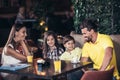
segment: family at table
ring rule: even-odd
[[[66,61],[70,61],[73,63],[79,62],[79,61],[83,62],[87,62],[89,59],[90,58],[93,63],[93,68],[99,71],[102,71],[107,70],[111,68],[111,66],[115,66],[113,80],[118,80],[120,79],[119,74],[117,68],[115,53],[113,43],[111,39],[108,35],[102,34],[97,31],[97,29],[99,26],[97,20],[91,19],[85,19],[81,24],[80,26],[81,32],[85,41],[85,43],[82,49],[78,48],[80,47],[75,47],[75,41],[73,37],[69,35],[65,35],[63,38],[62,43],[63,46],[60,45],[58,41],[56,33],[53,32],[55,31],[49,31],[45,32],[44,36],[43,49],[43,59],[49,58],[49,59],[53,60],[58,59]],[[13,25],[9,35],[8,40],[5,45],[2,53],[2,57],[1,61],[2,65],[7,64],[14,64],[22,62],[27,62],[27,56],[29,56],[31,52],[31,50],[34,50],[33,47],[28,44],[26,39],[27,33],[27,29],[25,25],[23,24],[16,24],[14,25]],[[80,79],[85,72],[89,70],[88,68],[83,68],[83,69],[67,74],[67,79],[70,80],[80,80]],[[20,80],[21,78],[22,77],[18,75],[1,72],[1,76],[5,79],[3,80]]]

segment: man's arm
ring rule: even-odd
[[[82,57],[81,60],[81,62],[87,62],[88,61],[88,57]],[[82,68],[83,73],[84,72],[88,70],[88,68]]]
[[[81,60],[81,62],[87,62],[88,61],[88,57],[82,57]]]
[[[103,60],[100,70],[101,71],[105,70],[111,61],[113,53],[113,48],[111,47],[107,47],[105,51],[104,59]]]

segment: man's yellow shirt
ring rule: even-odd
[[[109,69],[113,64],[115,66],[114,75],[118,80],[119,78],[119,74],[117,69],[116,58],[114,48],[113,43],[110,37],[110,36],[98,33],[97,39],[95,43],[94,44],[90,42],[86,42],[83,47],[82,50],[82,57],[90,57],[90,58],[93,62],[94,63],[93,67],[96,69],[100,69],[101,66],[104,58],[105,53],[105,49],[108,47],[112,47],[113,49],[113,54],[112,59],[106,70]]]

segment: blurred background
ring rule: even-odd
[[[25,9],[25,18],[23,21],[26,25],[28,29],[28,40],[29,38],[32,39],[35,43],[40,38],[42,38],[44,32],[48,30],[52,30],[58,34],[63,36],[68,34],[72,31],[76,31],[75,32],[80,34],[79,26],[82,21],[86,18],[93,18],[98,20],[99,22],[99,32],[107,34],[120,34],[120,15],[119,17],[120,11],[120,1],[118,0],[0,0],[0,47],[5,45],[3,44],[5,44],[9,34],[11,28],[14,23],[15,23],[16,17],[19,11],[19,9],[22,5]]]

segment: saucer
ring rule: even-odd
[[[36,61],[38,62],[36,63],[40,63],[44,64],[45,62],[45,60],[41,59]]]
[[[75,63],[73,64],[78,63],[81,61],[71,61],[71,63]]]

